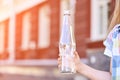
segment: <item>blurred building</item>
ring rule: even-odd
[[[62,20],[64,9],[70,9],[71,11],[71,19],[73,23],[72,23],[75,30],[75,35],[77,46],[77,51],[78,51],[81,58],[85,58],[87,57],[87,53],[95,53],[93,52],[104,50],[103,41],[105,39],[107,32],[109,19],[114,7],[113,8],[113,4],[115,3],[111,2],[115,0],[0,0],[0,60],[16,61],[17,60],[34,60],[53,59],[57,59],[59,52],[58,50],[59,40],[60,31],[62,26]]]
[[[9,0],[9,3],[8,0],[1,0],[1,4],[2,4],[0,8],[1,14],[0,25],[1,39],[0,44],[1,42],[0,54],[1,52],[0,57],[2,59],[13,59],[17,60],[24,59],[53,59],[57,58],[58,53],[58,49],[59,27],[60,18],[59,20],[60,10],[60,2],[57,0]]]

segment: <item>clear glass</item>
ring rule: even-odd
[[[64,16],[63,24],[60,38],[59,46],[59,50],[62,61],[60,71],[63,73],[75,73],[76,72],[75,67],[75,66],[74,62],[72,58],[73,58],[74,51],[76,50],[76,45],[75,40],[73,27],[71,26],[70,19],[70,15],[69,11],[65,11]]]

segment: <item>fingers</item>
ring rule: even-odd
[[[75,51],[74,54],[74,61],[77,66],[80,62],[80,58],[78,54],[79,53]]]
[[[74,52],[75,56],[79,55],[78,54],[77,51]]]
[[[61,65],[58,65],[59,70],[61,67]]]
[[[58,64],[61,64],[61,58],[58,58]]]
[[[60,70],[62,62],[60,61],[62,60],[60,56],[58,59],[58,67]]]
[[[79,58],[78,52],[76,50],[74,53],[74,57],[77,58]]]

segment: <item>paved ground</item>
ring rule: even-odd
[[[48,76],[44,77],[34,76],[30,76],[20,75],[16,75],[4,74],[5,75],[0,75],[0,80],[74,80],[70,78],[65,79],[64,77],[64,79],[62,78],[54,77],[50,76],[52,77]]]
[[[44,66],[0,66],[0,80],[88,80],[88,79],[84,77],[79,74],[61,74],[58,70],[57,66],[46,66],[48,67]],[[102,70],[109,71],[109,64],[110,58],[107,57],[102,54],[102,51],[101,53],[97,53],[96,55],[96,53],[88,55],[88,59],[89,63],[88,61],[89,64],[88,65],[97,69]]]
[[[54,66],[50,67],[31,67],[27,66],[21,67],[23,66],[16,66],[18,67],[14,66],[2,66],[0,70],[1,74],[0,75],[0,80],[87,80],[86,78],[78,74],[62,74],[58,71],[57,67],[52,67]]]
[[[42,77],[34,76],[30,76],[16,75],[4,74],[5,75],[0,75],[0,80],[87,80],[85,78],[80,76],[76,76],[75,78],[73,77],[54,77],[50,76]]]

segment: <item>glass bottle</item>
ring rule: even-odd
[[[72,25],[71,27],[70,16],[70,12],[69,11],[65,11],[64,13],[63,20],[63,24],[62,28],[61,33],[59,44],[59,54],[61,58],[61,66],[60,71],[63,73],[75,73],[76,72],[75,67],[75,65],[72,58],[73,58],[74,51],[76,50],[76,46],[74,32]]]

